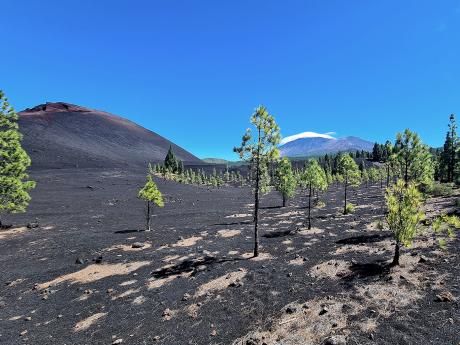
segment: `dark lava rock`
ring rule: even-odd
[[[31,229],[33,228],[37,228],[39,227],[39,223],[37,222],[30,222],[27,224],[27,228]]]
[[[328,310],[327,306],[324,306],[321,310],[319,314],[321,316],[322,316],[328,313],[329,310]]]
[[[97,264],[98,264],[102,263],[103,259],[103,258],[104,257],[100,256],[95,259],[92,260]]]
[[[297,308],[293,307],[287,307],[286,309],[286,313],[289,314],[294,314],[297,310]]]
[[[136,242],[132,244],[132,248],[135,249],[139,249],[144,247],[145,245],[145,244],[138,242]]]
[[[80,258],[77,258],[75,262],[75,264],[82,265],[80,264],[84,264],[84,260]]]

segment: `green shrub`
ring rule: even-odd
[[[428,188],[426,192],[430,195],[434,197],[441,197],[450,196],[453,194],[453,190],[454,186],[452,183],[435,183],[429,188]]]
[[[315,207],[321,209],[325,207],[326,206],[325,202],[321,201],[318,201]]]
[[[347,203],[347,204],[345,208],[345,214],[350,214],[355,212],[355,205],[354,205],[351,203]]]

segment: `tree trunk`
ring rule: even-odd
[[[150,221],[151,223],[150,214],[150,203],[151,202],[147,201],[147,212],[146,225],[147,231],[151,231],[151,230]]]
[[[261,131],[259,128],[259,139],[256,163],[256,176],[255,199],[255,203],[254,208],[255,206],[254,219],[254,257],[258,257],[259,255],[259,236],[258,229],[259,207],[259,199],[260,177],[260,153],[261,139],[260,137]]]
[[[392,265],[393,266],[399,266],[400,262],[399,263],[400,253],[400,244],[398,241],[395,246],[395,251],[393,260]]]
[[[390,168],[388,164],[387,169],[387,178],[386,185],[388,189],[390,182]]]
[[[344,210],[344,214],[347,214],[347,195],[348,183],[348,179],[346,176],[345,183],[345,199]]]
[[[309,223],[308,228],[310,231],[311,227],[311,205],[312,191],[312,187],[310,183],[309,194],[309,204],[308,209],[309,207],[308,214],[308,219]]]
[[[286,197],[283,193],[283,208],[286,207]]]

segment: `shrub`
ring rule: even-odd
[[[437,184],[433,184],[430,188],[428,188],[426,192],[430,195],[434,197],[441,197],[450,196],[453,194],[453,190],[454,186],[452,183],[435,183]]]
[[[315,207],[321,209],[325,207],[326,206],[325,202],[321,201],[319,201],[317,202]]]
[[[354,205],[351,203],[347,203],[345,207],[345,214],[350,214],[355,212],[355,205]]]

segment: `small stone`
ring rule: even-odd
[[[297,308],[293,307],[287,307],[286,309],[286,313],[289,314],[294,314],[297,310]]]
[[[64,315],[60,314],[56,317],[59,318],[63,318],[63,316]]]
[[[139,249],[144,247],[145,245],[144,243],[136,242],[132,244],[132,248],[135,249]]]
[[[113,288],[109,288],[109,290],[108,288],[106,292],[109,294],[113,293],[114,291],[114,289]]]
[[[27,317],[25,317],[24,320],[26,321],[30,321],[33,319],[29,316]]]
[[[293,275],[293,273],[289,272],[287,275],[287,277],[292,277]]]
[[[37,222],[30,222],[27,224],[27,228],[31,229],[33,228],[37,228],[39,227],[39,223]]]
[[[121,339],[117,339],[112,342],[112,345],[114,345],[121,344],[123,341],[123,339],[119,338]]]
[[[84,260],[80,258],[77,258],[75,262],[75,264],[82,265],[80,264],[84,264]]]
[[[419,259],[419,263],[425,263],[430,261],[427,257],[423,256],[422,255]]]
[[[21,337],[26,335],[28,332],[29,331],[25,330],[21,332],[20,335]]]
[[[95,259],[94,260],[95,263],[98,264],[102,263],[103,259],[103,258],[104,257],[100,256]]]
[[[159,341],[161,339],[160,336],[156,336],[152,339],[155,341]]]
[[[186,292],[183,296],[182,301],[188,301],[191,297],[191,295],[187,293]]]
[[[329,310],[328,310],[327,306],[326,306],[322,307],[322,308],[319,314],[321,316],[322,316],[328,313]]]
[[[213,329],[210,334],[212,336],[217,336],[217,331],[214,329]]]

